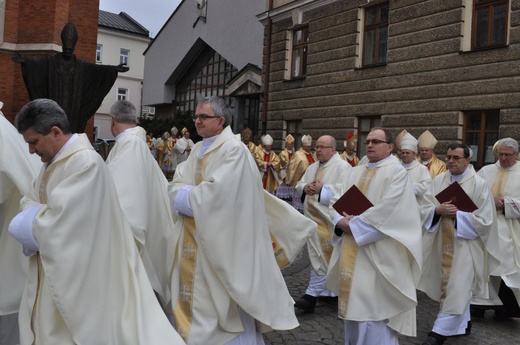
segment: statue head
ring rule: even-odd
[[[74,50],[76,44],[78,39],[78,34],[74,24],[69,21],[64,27],[61,33],[62,47],[63,55],[67,58],[72,57]]]

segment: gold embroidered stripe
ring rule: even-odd
[[[440,300],[441,304],[441,309],[446,297],[446,290],[448,282],[450,277],[454,254],[454,223],[453,219],[449,218],[442,217],[441,223],[442,229],[442,243],[441,266],[442,273],[441,280],[441,296]]]
[[[355,264],[358,250],[358,246],[352,235],[353,234],[344,234],[342,241],[340,264],[339,290],[338,305],[338,313],[340,318],[346,318],[348,309],[349,300],[354,272]],[[356,185],[365,196],[368,189],[377,169],[370,169],[366,168]]]
[[[498,173],[496,174],[494,182],[492,188],[492,192],[493,196],[498,197],[503,197],[503,191],[505,187],[507,181],[510,174],[510,171],[502,170],[498,170]],[[498,211],[497,209],[497,214],[501,214],[503,213],[503,209],[499,209]]]
[[[272,233],[270,232],[271,239],[274,253],[276,261],[280,269],[281,269],[289,265],[289,261],[286,254],[284,250],[280,245],[278,241]]]
[[[198,246],[195,238],[196,226],[195,221],[193,217],[185,217],[184,222],[184,232],[181,257],[180,262],[180,268],[179,295],[174,310],[174,320],[176,329],[180,336],[187,342],[192,322],[192,314],[194,285],[195,271]],[[199,185],[202,181],[204,176],[204,172],[207,156],[198,160],[195,177],[195,185]]]
[[[327,223],[320,214],[317,206],[318,202],[318,195],[306,196],[308,206],[307,208],[308,212],[312,219],[317,223],[318,227],[318,231],[317,231],[320,244],[325,261],[327,264],[329,263],[333,248],[331,244],[331,231]],[[314,181],[322,180],[322,178],[324,171],[323,167],[318,169],[315,175]]]

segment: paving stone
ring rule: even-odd
[[[292,330],[270,332],[263,335],[266,345],[344,345],[343,322],[337,315],[337,305],[333,302],[318,300],[314,314],[305,314],[295,311],[301,326]],[[493,320],[493,311],[487,311],[484,319],[472,319],[472,335],[448,339],[443,345],[520,345],[520,319],[511,319],[500,322]],[[400,345],[421,345],[434,323],[439,307],[438,303],[429,299],[423,292],[418,292],[417,323],[417,337],[399,337]],[[304,249],[298,256],[294,263],[282,271],[290,293],[295,300],[300,298],[305,292],[308,282],[311,268],[306,249]]]

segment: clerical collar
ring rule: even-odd
[[[200,159],[207,150],[211,145],[218,137],[220,134],[215,135],[215,136],[207,138],[203,138],[202,146],[200,151],[199,152],[197,157]]]
[[[469,166],[468,166],[463,173],[459,175],[453,175],[452,173],[450,179],[451,183],[456,182],[460,183],[466,175],[469,170]]]
[[[391,159],[392,156],[389,156],[377,162],[372,163],[370,162],[367,163],[367,168],[370,169],[374,169],[376,168],[384,162],[390,159]]]
[[[79,138],[79,135],[76,133],[74,133],[69,139],[58,152],[47,165],[46,168],[51,165],[56,158],[57,157],[71,144]]]
[[[430,160],[424,161],[421,160],[421,161],[423,165],[427,165],[432,159],[428,159]]]

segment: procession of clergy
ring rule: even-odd
[[[351,132],[343,142],[344,152],[338,154],[336,138],[325,134],[314,141],[308,134],[301,137],[301,148],[296,152],[294,136],[287,135],[284,150],[278,155],[272,150],[273,138],[265,133],[258,147],[252,140],[254,135],[247,127],[237,136],[230,130],[232,111],[222,98],[205,96],[198,101],[193,120],[202,141],[194,144],[185,128],[178,139],[175,127],[156,144],[138,124],[136,107],[128,101],[117,101],[110,110],[112,132],[117,140],[105,163],[84,134],[71,133],[66,115],[56,102],[42,98],[30,102],[20,110],[13,125],[0,115],[0,345],[31,344],[173,344],[214,345],[265,344],[261,333],[298,328],[296,312],[313,313],[319,299],[337,299],[339,316],[344,322],[345,345],[397,345],[399,335],[416,337],[417,289],[441,304],[433,328],[422,345],[442,344],[452,336],[471,336],[471,317],[483,317],[484,310],[494,309],[496,318],[520,317],[520,172],[517,141],[506,137],[495,144],[496,163],[476,171],[470,163],[472,152],[468,146],[456,143],[448,145],[444,163],[433,153],[438,140],[427,130],[416,139],[404,129],[396,138],[386,128],[373,128],[365,139],[366,157],[356,157],[357,136]],[[291,264],[306,245],[311,263],[309,283],[304,296],[293,301],[280,271]]]

